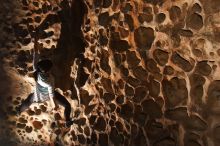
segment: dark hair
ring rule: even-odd
[[[39,61],[37,64],[37,70],[41,72],[45,72],[49,71],[52,67],[53,65],[52,61],[48,59],[46,59]]]

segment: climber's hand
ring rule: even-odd
[[[43,48],[43,44],[38,42],[39,40],[39,35],[37,32],[34,38],[34,52],[36,53],[40,53]]]

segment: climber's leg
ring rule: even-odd
[[[71,112],[71,105],[70,104],[64,96],[59,93],[60,92],[55,91],[55,94],[54,99],[56,100],[54,100],[56,104],[57,104],[57,103],[61,105],[65,108],[64,113],[66,121],[70,121],[71,120],[70,116]]]
[[[17,109],[17,113],[19,114],[24,111],[28,108],[29,108],[32,103],[33,103],[33,99],[34,93],[29,94],[28,96]]]

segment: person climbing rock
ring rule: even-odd
[[[34,73],[33,75],[36,82],[36,84],[34,92],[30,94],[29,95],[22,103],[17,109],[17,113],[18,115],[22,112],[29,108],[30,105],[35,102],[39,103],[44,102],[49,100],[50,101],[50,105],[52,109],[55,109],[55,104],[57,105],[59,104],[65,107],[65,111],[64,112],[66,121],[65,126],[67,127],[72,126],[73,122],[70,117],[71,111],[71,106],[67,99],[62,95],[59,92],[55,91],[54,82],[54,78],[51,72],[51,71],[53,64],[51,60],[47,59],[41,59],[40,56],[40,45],[38,42],[38,37],[35,37],[34,45],[33,60],[33,67]]]

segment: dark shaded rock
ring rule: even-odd
[[[130,47],[131,49],[131,47],[126,40],[122,40],[112,37],[111,36],[110,43],[110,48],[114,51],[118,52],[122,52],[128,50]]]
[[[41,109],[36,109],[35,112],[36,115],[40,115],[41,113]]]
[[[149,95],[156,98],[156,96],[157,98],[160,92],[160,83],[154,80],[153,78],[154,77],[150,78],[150,81],[148,86],[149,90]]]
[[[166,17],[167,16],[163,13],[158,13],[160,14],[157,14],[156,18],[156,22],[159,23],[163,23]]]
[[[111,93],[104,93],[103,98],[104,100],[107,104],[111,102],[111,101],[115,99],[115,95]]]
[[[150,49],[153,42],[155,38],[154,34],[154,30],[150,27],[139,27],[139,28],[135,30],[134,35],[134,39],[136,44],[138,48],[146,50],[149,50]]]
[[[134,76],[140,80],[145,81],[146,79],[147,81],[148,73],[145,69],[140,66],[139,66],[135,68],[134,67],[133,72]]]
[[[42,112],[44,112],[48,109],[43,105],[40,105],[40,108]]]
[[[27,111],[28,115],[31,116],[35,114],[36,113],[32,110],[30,109],[28,110]]]
[[[162,6],[162,4],[166,1],[164,0],[144,0],[145,3],[150,3],[154,5],[157,5]]]
[[[171,58],[171,61],[175,64],[182,69],[187,72],[191,71],[193,68],[193,67],[190,62],[185,59],[182,57],[176,52],[174,53],[173,54]]]
[[[208,95],[208,98],[211,100],[215,100],[219,98],[220,98],[220,80],[214,80],[214,81],[210,83],[208,90],[208,94],[207,92]]]
[[[103,0],[94,0],[94,3],[93,1],[95,8],[103,7],[102,6]]]
[[[129,102],[127,103],[122,105],[121,108],[120,115],[127,120],[131,118],[133,115],[133,104]]]
[[[118,81],[118,85],[120,89],[124,89],[125,82],[123,81],[125,80],[119,79]]]
[[[47,6],[47,5],[45,2],[42,6],[42,10],[45,15],[48,11]]]
[[[140,62],[140,60],[137,56],[135,52],[136,51],[126,51],[126,56],[129,69],[130,68],[132,68],[138,66],[138,65]]]
[[[193,36],[193,32],[190,30],[180,29],[179,31],[179,35],[186,37],[192,37]]]
[[[185,142],[184,146],[201,146],[197,141],[193,140],[187,140],[189,141]]]
[[[94,124],[96,120],[97,116],[93,115],[91,117],[90,115],[89,121],[90,125],[94,125]]]
[[[140,23],[144,23],[145,21],[149,23],[150,22],[153,20],[153,15],[152,14],[148,14],[140,13],[138,17],[138,19]]]
[[[208,126],[206,122],[201,119],[201,118],[196,115],[192,115],[185,121],[184,125],[185,125],[187,129],[191,129],[199,131],[203,131],[207,129]]]
[[[127,77],[129,74],[129,70],[125,67],[122,65],[121,64],[120,69],[122,75]]]
[[[160,106],[155,102],[151,99],[147,100],[146,100],[141,103],[141,104],[143,108],[143,112],[150,116],[152,118],[160,118],[162,116],[162,112]]]
[[[120,3],[119,0],[113,0],[113,7],[112,5],[113,10],[115,10],[119,4]]]
[[[116,105],[114,103],[110,103],[112,104],[109,104],[109,106],[111,110],[111,112],[114,112],[116,108]]]
[[[133,96],[134,94],[134,89],[127,84],[125,86],[125,92],[126,96]]]
[[[71,134],[73,141],[77,140],[77,137],[74,131],[72,129]]]
[[[169,81],[164,79],[162,82],[162,92],[163,94],[166,99],[165,102],[166,100],[166,106],[171,107],[176,106],[181,103],[185,103],[187,99],[188,95],[188,92],[186,87],[186,83],[185,79],[180,79],[176,77],[174,77]]]
[[[83,89],[80,89],[80,95],[81,103],[87,106],[87,104],[88,106],[90,102],[93,98],[92,94],[91,96],[90,96],[88,91]]]
[[[138,102],[138,103],[142,101],[147,94],[147,89],[144,87],[139,87],[135,88],[135,96],[134,94],[133,100],[134,102]]]
[[[27,133],[31,133],[33,128],[31,126],[27,126],[26,125],[25,130]]]
[[[86,58],[82,61],[84,61],[83,65],[85,66],[83,67],[86,67],[90,73],[91,71],[92,73],[92,61],[89,59]]]
[[[170,66],[165,66],[163,74],[164,73],[166,75],[170,75],[174,74],[174,69]]]
[[[207,76],[211,73],[212,69],[208,64],[207,61],[201,61],[197,63],[196,66],[195,71],[199,74],[206,76]]]
[[[93,144],[96,144],[97,142],[97,136],[95,132],[93,132],[91,136],[91,140]]]
[[[122,96],[118,96],[116,99],[116,102],[119,104],[123,104],[124,102],[124,95],[120,95]]]
[[[84,60],[83,58],[83,60],[79,65],[77,73],[76,83],[77,87],[83,87],[88,79],[89,75],[89,73],[88,75],[84,68],[84,62],[85,64]]]
[[[111,6],[112,2],[112,0],[103,0],[103,8],[107,8]]]
[[[187,16],[186,25],[188,27],[196,30],[200,30],[203,26],[203,20],[202,16],[197,13],[193,13],[193,14],[188,17]]]
[[[96,104],[92,104],[94,105],[90,105],[85,108],[85,114],[87,115],[91,113],[96,106]]]
[[[101,81],[102,84],[105,90],[110,93],[113,93],[112,83],[110,79],[106,78],[102,78]]]
[[[134,124],[132,124],[131,127],[131,132],[132,138],[135,138],[137,136],[138,132],[138,126]]]
[[[143,112],[136,112],[135,110],[134,115],[134,120],[133,118],[134,122],[138,123],[139,126],[144,126],[148,118],[148,115]]]
[[[120,66],[122,61],[121,59],[121,55],[117,53],[115,53],[113,57],[114,57],[114,59],[116,67]]]
[[[40,129],[44,126],[43,125],[40,121],[33,121],[33,123],[32,123],[35,129]]]
[[[132,16],[128,14],[126,14],[124,15],[125,19],[125,21],[128,25],[131,32],[132,31],[134,30],[134,22]]]
[[[213,131],[213,135],[216,140],[220,140],[220,126],[218,126],[214,128]]]
[[[16,127],[17,125],[17,127],[22,129],[27,125],[22,123],[17,123]]]
[[[19,53],[17,55],[16,64],[17,64],[22,68],[23,68],[27,67],[26,63],[24,63],[28,61],[29,63],[31,56],[30,58],[30,54],[28,52],[21,50],[23,51],[19,51]]]
[[[79,134],[81,135],[77,135],[79,143],[81,144],[85,144],[86,143],[86,139],[83,134]]]
[[[165,111],[165,114],[164,114],[166,118],[180,122],[181,122],[185,121],[188,117],[187,108],[185,107],[180,107],[173,109],[169,109]]]
[[[106,122],[104,118],[103,117],[99,117],[97,121],[94,126],[95,129],[99,131],[105,131],[106,127]]]
[[[193,99],[193,101],[199,104],[203,103],[202,102],[202,98],[204,90],[203,91],[203,86],[201,85],[196,85],[198,86],[193,86],[190,91],[190,94]]]
[[[124,131],[124,127],[122,123],[119,121],[118,120],[115,124],[116,127],[119,132],[123,132]]]
[[[78,119],[74,121],[78,126],[82,126],[86,124],[86,119],[85,118],[82,118]]]
[[[190,95],[192,99],[192,101],[193,101],[198,104],[200,103],[201,105],[202,101],[203,91],[203,86],[205,82],[205,78],[198,74],[192,74],[189,79],[190,79],[190,83],[191,87],[190,91]]]
[[[21,123],[27,123],[27,120],[22,117],[21,117],[17,120]]]
[[[177,6],[172,6],[169,10],[170,19],[174,22],[176,22],[179,18],[181,15],[181,9]]]
[[[53,10],[52,9],[52,5],[48,4],[50,5],[47,5],[48,12],[49,11]]]
[[[41,21],[41,17],[40,16],[36,16],[34,19],[35,22],[40,23]]]
[[[109,124],[111,127],[115,126],[114,122],[115,121],[111,120],[110,119]]]
[[[143,8],[143,12],[149,14],[151,14],[153,12],[153,8],[149,6],[147,6]]]
[[[143,146],[148,144],[146,142],[146,137],[145,137],[143,132],[142,129],[139,129],[139,130],[138,134],[135,138],[131,143],[133,143],[131,145]]]
[[[108,135],[106,134],[100,133],[99,136],[99,142],[98,142],[100,146],[107,146],[108,144]]]
[[[28,6],[28,4],[27,0],[22,0],[22,4],[25,6]]]
[[[126,60],[126,55],[125,54],[121,54],[122,63],[123,62],[127,61]]]
[[[109,55],[108,51],[107,51],[103,49],[102,48],[102,52],[101,55],[102,53],[100,60],[100,67],[106,72],[110,75],[111,73],[111,68],[109,64]]]
[[[130,76],[128,76],[126,80],[128,84],[129,84],[134,87],[137,87],[140,83],[140,81],[139,80],[134,78]]]
[[[117,21],[119,21],[120,12],[117,12],[116,14],[116,12],[111,16],[113,20],[114,19]],[[115,31],[115,27],[113,26],[112,25],[110,29],[113,31]],[[118,24],[121,26],[124,26],[120,24]],[[119,23],[122,22],[121,20]]]
[[[217,113],[218,115],[219,111],[219,109],[220,105],[219,107],[220,91],[220,80],[216,80],[212,81],[209,85],[207,95],[208,99],[207,97],[207,105],[209,109],[213,112]]]
[[[128,37],[129,33],[129,31],[121,27],[117,28],[119,29],[120,35],[123,39],[124,38]]]
[[[105,35],[101,33],[99,36],[99,44],[103,46],[106,46],[108,43],[108,39]]]
[[[163,129],[163,125],[161,123],[157,122],[154,120],[149,120],[147,123],[146,127],[145,125],[145,131],[148,137],[153,140],[154,139],[158,139],[156,138],[161,137],[161,133],[162,134],[164,130]]]
[[[29,34],[27,29],[26,29],[22,26],[18,25],[20,24],[16,24],[12,27],[14,28],[14,32],[17,37],[20,37],[24,38]]]
[[[192,8],[191,9],[192,13],[197,13],[195,12],[199,13],[203,10],[202,9],[201,7],[198,3],[194,3]]]
[[[110,136],[110,140],[116,145],[120,145],[118,144],[122,143],[122,138],[119,134],[116,128],[114,127],[112,127],[111,129]]]
[[[89,127],[87,125],[84,129],[84,133],[86,136],[90,136],[90,134],[91,132]]]
[[[152,73],[159,73],[160,71],[159,66],[158,68],[156,62],[152,59],[150,59],[146,61],[146,68]]]
[[[156,61],[159,65],[163,66],[168,62],[168,58],[169,58],[168,52],[164,51],[160,49],[155,49],[153,53],[153,55]]]
[[[176,33],[172,33],[171,36],[172,41],[173,39],[173,46],[175,47],[179,47],[180,45],[181,40],[180,36]]]
[[[133,10],[133,8],[131,4],[130,3],[126,3],[126,5],[120,10],[124,13],[128,13],[128,12]]]
[[[111,17],[110,17],[108,12],[103,12],[105,13],[101,13],[98,17],[98,20],[100,25],[106,27],[110,24],[111,20]]]
[[[202,55],[202,51],[198,49],[194,49],[196,48],[192,49],[193,54],[197,57],[203,56]]]
[[[163,139],[157,142],[155,142],[154,146],[176,146],[175,140],[171,138],[168,137],[168,138]]]

